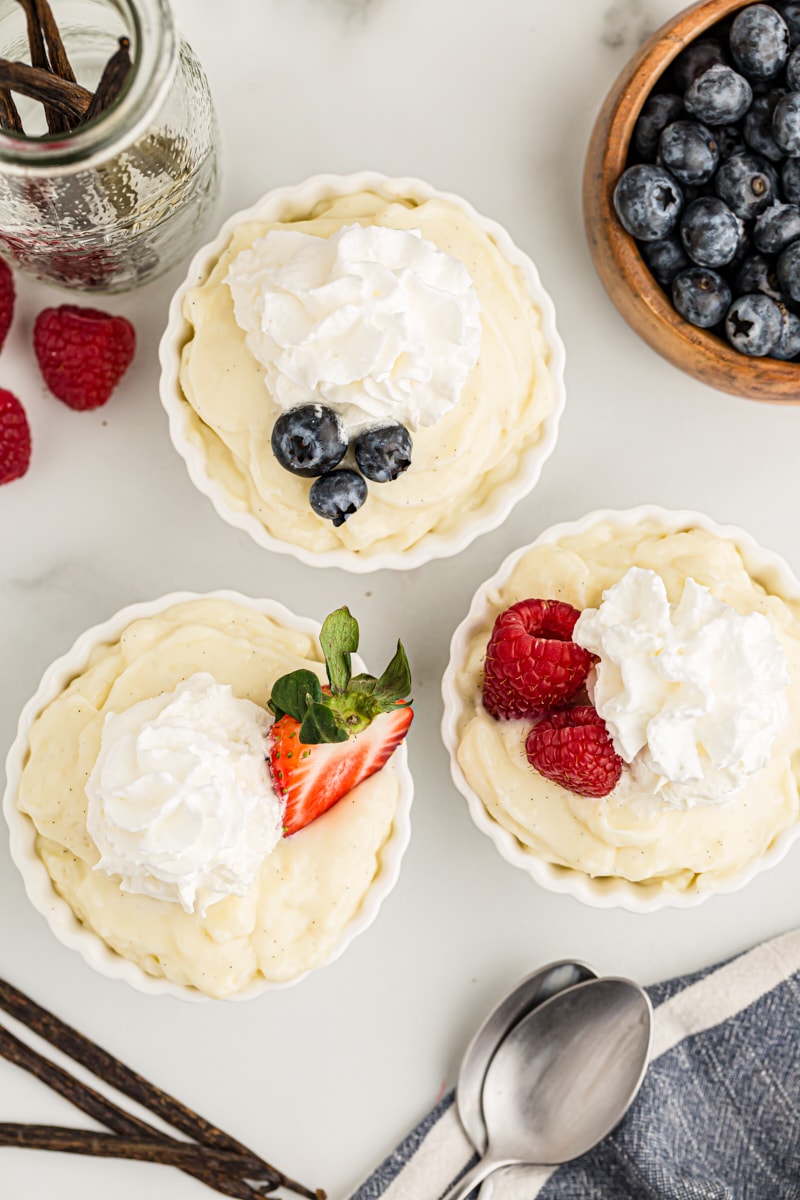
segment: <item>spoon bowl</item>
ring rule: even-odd
[[[640,1088],[648,1062],[652,1038],[652,1007],[644,990],[631,980],[606,977],[579,983],[551,997],[518,1022],[496,1050],[487,1070],[483,1091],[483,1113],[489,1142],[483,1158],[446,1195],[445,1200],[463,1200],[483,1179],[500,1167],[523,1164],[556,1165],[580,1156],[604,1138],[621,1120]]]
[[[473,1037],[462,1059],[456,1089],[456,1102],[458,1114],[465,1132],[480,1154],[484,1153],[487,1141],[482,1106],[482,1092],[487,1069],[499,1045],[510,1031],[528,1012],[564,989],[596,977],[596,971],[582,962],[559,961],[547,965],[525,977],[492,1009]]]

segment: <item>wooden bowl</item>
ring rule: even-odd
[[[800,364],[768,358],[750,358],[738,352],[714,334],[683,321],[646,266],[633,239],[623,229],[613,207],[613,190],[627,163],[628,148],[640,108],[668,66],[684,48],[718,22],[754,0],[702,0],[678,14],[655,32],[625,66],[606,97],[592,134],[585,165],[583,188],[584,221],[594,265],[612,301],[626,321],[652,348],[677,367],[712,387],[739,396],[766,402],[800,403]]]

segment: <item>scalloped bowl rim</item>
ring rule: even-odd
[[[548,891],[570,895],[588,906],[598,908],[619,908],[641,914],[667,908],[691,908],[712,896],[738,891],[758,874],[781,861],[800,834],[800,820],[778,835],[767,851],[720,884],[708,889],[694,887],[686,892],[675,892],[610,876],[592,877],[575,869],[562,867],[540,858],[491,817],[477,793],[470,786],[457,760],[457,726],[461,705],[456,686],[456,671],[464,661],[473,631],[484,624],[488,608],[487,595],[507,581],[520,559],[534,547],[584,532],[602,521],[632,526],[646,519],[656,519],[673,529],[687,526],[700,528],[737,544],[748,570],[772,572],[783,594],[800,600],[800,581],[780,554],[761,547],[751,535],[737,526],[720,524],[696,510],[671,510],[655,505],[642,505],[624,510],[596,509],[577,519],[548,527],[532,542],[510,553],[491,578],[485,581],[475,593],[468,614],[452,634],[449,661],[441,684],[444,706],[441,728],[442,738],[449,753],[451,775],[455,786],[467,801],[470,814],[476,826],[492,840],[503,859],[527,872]]]
[[[502,225],[479,214],[465,199],[412,177],[393,177],[365,170],[351,175],[316,174],[302,183],[271,189],[256,203],[228,217],[215,238],[196,252],[185,279],[171,299],[167,325],[158,347],[161,370],[159,394],[168,418],[170,437],[196,488],[210,500],[221,519],[250,535],[263,548],[291,556],[310,566],[334,567],[358,574],[385,569],[406,571],[435,559],[450,557],[464,550],[474,539],[500,526],[515,505],[535,488],[544,465],[556,446],[560,419],[566,405],[565,374],[565,348],[556,327],[555,307],[531,258],[517,246]],[[458,530],[448,535],[427,533],[410,549],[361,554],[342,548],[317,553],[271,535],[251,512],[233,507],[224,485],[208,476],[204,451],[187,436],[189,406],[182,393],[179,378],[181,352],[191,328],[181,312],[186,293],[206,279],[237,226],[250,221],[277,219],[287,205],[306,210],[321,199],[366,190],[376,191],[388,198],[404,196],[443,199],[458,207],[493,240],[502,254],[522,272],[530,297],[540,312],[543,333],[549,352],[548,370],[553,384],[554,407],[541,423],[541,437],[520,456],[520,465],[514,479],[493,491],[476,515],[471,513]]]
[[[32,819],[17,808],[16,799],[28,750],[28,735],[37,714],[85,668],[91,649],[105,641],[115,641],[131,621],[155,615],[173,605],[193,600],[218,599],[231,601],[267,615],[291,630],[319,637],[320,622],[296,615],[277,601],[251,598],[232,590],[222,589],[209,592],[174,591],[153,600],[133,603],[80,634],[70,649],[48,665],[35,692],[20,714],[16,736],[6,758],[6,785],[3,797],[3,811],[8,828],[11,858],[22,875],[25,891],[34,908],[43,915],[56,938],[70,949],[78,951],[90,967],[106,977],[123,981],[144,994],[172,996],[185,1001],[202,1002],[214,999],[194,987],[147,974],[139,965],[112,950],[99,935],[78,920],[69,904],[57,893],[47,870],[35,849],[36,830]],[[354,916],[323,961],[285,982],[259,979],[225,1000],[237,1002],[296,985],[306,976],[338,959],[350,943],[374,921],[384,900],[398,880],[402,858],[410,840],[410,811],[413,798],[413,782],[408,763],[407,747],[404,741],[394,755],[400,793],[390,835],[379,851],[378,872]],[[365,668],[358,655],[352,656],[360,671]]]

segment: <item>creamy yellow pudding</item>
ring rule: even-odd
[[[736,544],[697,527],[669,529],[655,518],[633,526],[603,521],[585,531],[533,546],[521,558],[506,581],[488,595],[485,615],[471,627],[468,652],[454,679],[459,704],[457,759],[467,781],[491,816],[537,858],[594,877],[615,877],[652,889],[674,892],[715,890],[766,853],[780,834],[797,822],[800,811],[800,597],[775,594],[772,571],[750,573]],[[763,614],[788,681],[775,699],[776,727],[765,765],[738,780],[730,794],[692,784],[650,788],[626,765],[614,790],[600,799],[581,796],[540,775],[528,762],[524,745],[532,720],[494,720],[481,703],[483,660],[496,616],[517,601],[534,597],[564,601],[583,612],[599,609],[605,593],[623,580],[633,566],[662,579],[672,611],[678,609],[689,580],[709,591],[708,606],[720,601],[742,617]],[[738,671],[738,662],[725,663],[724,648],[711,651],[712,664],[718,658],[722,680],[726,670]],[[580,620],[572,637],[579,641]]]
[[[36,849],[56,888],[80,920],[115,951],[150,973],[218,998],[230,997],[263,980],[289,982],[329,958],[382,870],[382,851],[391,836],[401,785],[393,762],[351,791],[331,809],[292,837],[280,839],[259,865],[243,895],[230,894],[190,911],[174,900],[122,890],[120,878],[99,867],[100,854],[87,829],[87,786],[100,756],[104,723],[111,714],[128,714],[137,705],[178,689],[200,672],[232,690],[233,696],[263,708],[277,677],[304,666],[324,678],[322,655],[315,637],[286,627],[264,614],[228,599],[208,597],[185,601],[133,622],[116,641],[96,645],[80,673],[45,707],[32,725],[17,803],[37,827]]]
[[[250,222],[237,227],[206,279],[185,294],[182,311],[189,328],[181,359],[180,388],[187,407],[185,427],[188,439],[201,449],[208,478],[223,489],[229,507],[253,514],[270,536],[317,553],[343,548],[361,556],[409,550],[431,533],[447,536],[518,475],[521,460],[543,439],[543,424],[558,403],[550,367],[551,352],[522,270],[507,259],[490,236],[459,207],[445,199],[390,201],[371,191],[321,200],[312,211],[282,222]],[[271,448],[272,430],[282,410],[266,383],[265,367],[252,354],[246,330],[239,324],[229,281],[232,266],[271,232],[284,231],[332,240],[353,227],[411,232],[465,268],[475,294],[470,312],[479,309],[479,353],[453,403],[440,406],[431,425],[429,412],[413,431],[411,466],[394,481],[370,484],[365,503],[338,527],[310,511],[308,479],[291,474],[280,465]],[[398,386],[412,390],[427,372],[448,371],[449,351],[438,349],[432,362],[421,361]],[[409,355],[402,352],[388,377],[390,388],[397,373],[407,369]],[[425,358],[423,327],[410,339]],[[437,279],[426,293],[427,300],[442,298]],[[437,335],[447,328],[449,309],[436,327]],[[328,346],[326,350],[336,371],[336,350]],[[357,362],[365,344],[363,338],[353,352]],[[377,275],[376,296],[385,277]],[[469,327],[465,334],[475,350]],[[359,389],[350,383],[348,396]],[[313,360],[304,367],[313,373]]]

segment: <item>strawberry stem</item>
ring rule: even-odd
[[[324,657],[332,693],[346,692],[351,678],[351,654],[357,652],[359,641],[359,631],[358,624],[345,606],[328,615],[323,623],[320,635],[320,643]]]
[[[345,606],[328,615],[321,628],[320,639],[330,687],[323,689],[316,675],[311,670],[301,669],[284,675],[275,682],[268,707],[278,721],[286,714],[299,723],[298,740],[305,745],[341,742],[365,729],[377,715],[411,702],[406,698],[411,688],[410,668],[402,643],[398,641],[395,654],[379,680],[367,673],[351,676],[351,655],[358,649],[359,635],[358,624]]]

